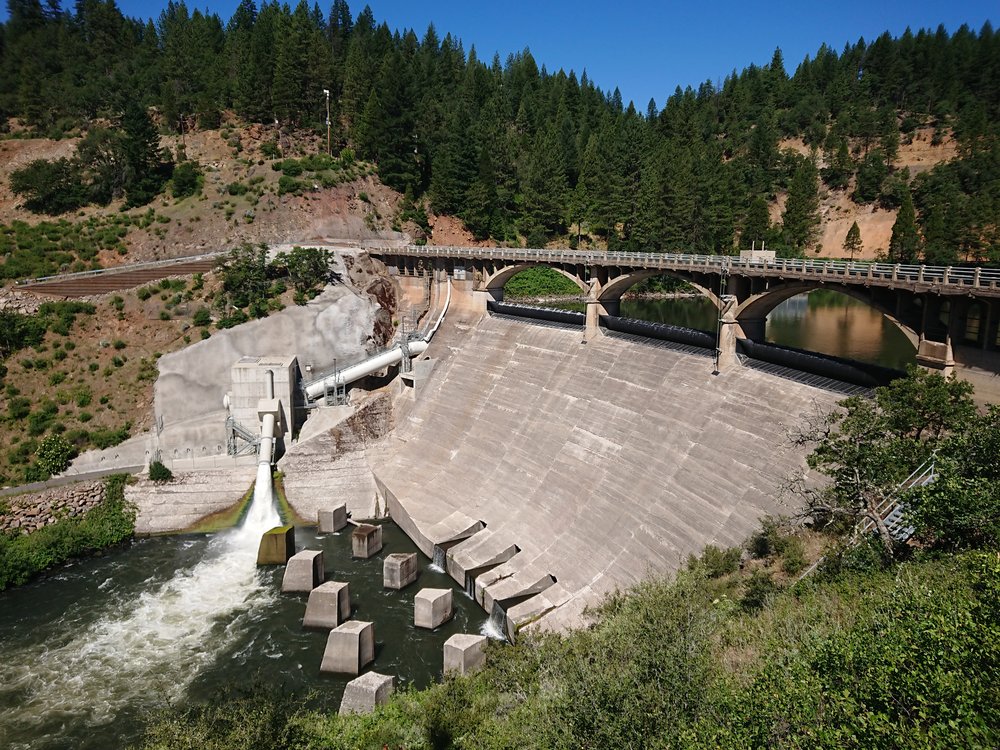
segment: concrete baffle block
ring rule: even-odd
[[[319,533],[332,533],[342,530],[348,523],[348,518],[346,504],[341,504],[331,509],[320,509],[318,512]]]
[[[418,573],[418,562],[416,553],[393,553],[385,557],[383,569],[383,588],[399,590],[416,581]]]
[[[321,672],[357,675],[368,664],[374,660],[374,623],[354,620],[344,623],[330,631],[320,668]]]
[[[453,593],[451,589],[442,589],[426,588],[418,592],[415,598],[414,613],[414,623],[416,627],[433,629],[450,620],[453,615]]]
[[[378,553],[382,548],[382,527],[378,525],[366,524],[361,524],[356,527],[352,533],[352,553],[355,558],[367,559]]]
[[[294,526],[279,526],[271,529],[263,534],[259,546],[257,561],[257,565],[285,565],[295,552]]]
[[[452,636],[445,642],[443,652],[443,669],[444,673],[455,672],[461,675],[468,674],[479,669],[483,664],[485,657],[486,636],[469,634],[457,634]]]
[[[292,592],[310,592],[324,581],[325,577],[324,559],[322,550],[304,550],[290,557],[287,563],[281,589],[283,593]]]
[[[373,672],[369,672],[349,682],[346,686],[339,711],[340,715],[371,713],[377,705],[385,704],[394,691],[395,681],[394,677]]]
[[[310,592],[303,621],[303,628],[330,629],[335,628],[350,617],[351,607],[349,588],[349,583],[329,581],[319,585]]]

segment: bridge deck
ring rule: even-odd
[[[637,269],[701,272],[786,279],[821,280],[830,282],[869,286],[905,287],[914,291],[927,291],[947,293],[974,293],[978,296],[1000,297],[1000,269],[934,266],[852,261],[831,261],[804,259],[749,260],[733,256],[660,253],[488,247],[424,246],[409,245],[404,247],[369,247],[370,252],[382,255],[421,258],[442,258],[521,263],[571,265]]]

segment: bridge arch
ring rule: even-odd
[[[718,308],[722,308],[719,298],[710,288],[693,280],[690,276],[680,272],[672,272],[659,269],[649,269],[629,272],[608,280],[601,288],[597,296],[600,302],[613,302],[619,300],[628,289],[641,282],[657,276],[669,276],[683,281],[689,284],[705,296]]]
[[[823,289],[833,291],[859,301],[881,313],[903,333],[916,349],[920,344],[919,322],[901,320],[897,315],[895,310],[891,310],[879,301],[865,289],[841,284],[836,284],[794,281],[780,284],[740,301],[735,311],[735,317],[750,338],[757,338],[749,333],[752,330],[763,333],[762,323],[772,311],[782,303],[796,296]]]
[[[504,287],[509,280],[519,273],[528,269],[538,267],[549,268],[559,273],[577,285],[585,295],[591,287],[576,274],[568,271],[557,264],[553,264],[534,262],[518,263],[495,270],[491,275],[484,275],[482,282],[482,288],[489,292],[496,299],[502,299]]]

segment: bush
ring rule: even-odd
[[[197,162],[191,161],[185,161],[175,167],[173,172],[172,185],[172,193],[175,199],[180,199],[200,193],[201,189],[201,178],[202,174]]]
[[[740,600],[740,605],[743,610],[750,612],[758,611],[768,605],[780,589],[769,573],[761,570],[756,570],[746,583],[743,594]]]
[[[48,435],[41,442],[36,452],[36,461],[43,470],[50,475],[59,474],[69,467],[70,462],[77,454],[76,449],[61,435]]]
[[[149,480],[156,482],[167,482],[173,480],[173,475],[170,469],[158,460],[153,460],[149,466]]]
[[[117,445],[129,438],[131,423],[127,423],[118,429],[102,429],[94,430],[91,434],[91,440],[98,449],[105,449]]]
[[[207,307],[201,307],[195,311],[192,320],[193,325],[200,327],[204,327],[210,325],[211,321],[211,314]]]
[[[699,563],[704,567],[705,573],[710,578],[718,578],[736,572],[739,568],[741,552],[739,548],[721,549],[714,545],[706,546],[700,559],[689,561],[689,567],[696,568]]]

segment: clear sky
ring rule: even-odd
[[[481,0],[368,0],[378,22],[386,21],[392,29],[414,28],[420,38],[432,21],[441,37],[449,32],[461,39],[467,51],[474,45],[480,58],[488,62],[497,51],[503,60],[508,54],[529,47],[537,62],[554,72],[559,69],[583,71],[604,91],[619,87],[626,102],[632,99],[642,111],[651,97],[661,106],[676,86],[696,86],[706,80],[720,82],[731,70],[769,62],[776,47],[781,47],[789,75],[806,54],[811,54],[824,42],[838,51],[860,37],[870,40],[887,30],[896,37],[908,27],[933,29],[942,23],[950,33],[964,23],[977,32],[985,21],[1000,24],[1000,2],[975,0],[805,0],[761,2],[724,0],[679,2],[648,0],[620,0],[602,3],[559,0],[485,2]],[[125,15],[144,18],[157,17],[167,1],[118,0]],[[227,20],[240,0],[188,0],[188,8],[209,9]],[[364,5],[363,0],[348,1],[355,18]],[[331,1],[318,3],[327,14]],[[7,17],[5,2],[0,19]]]

